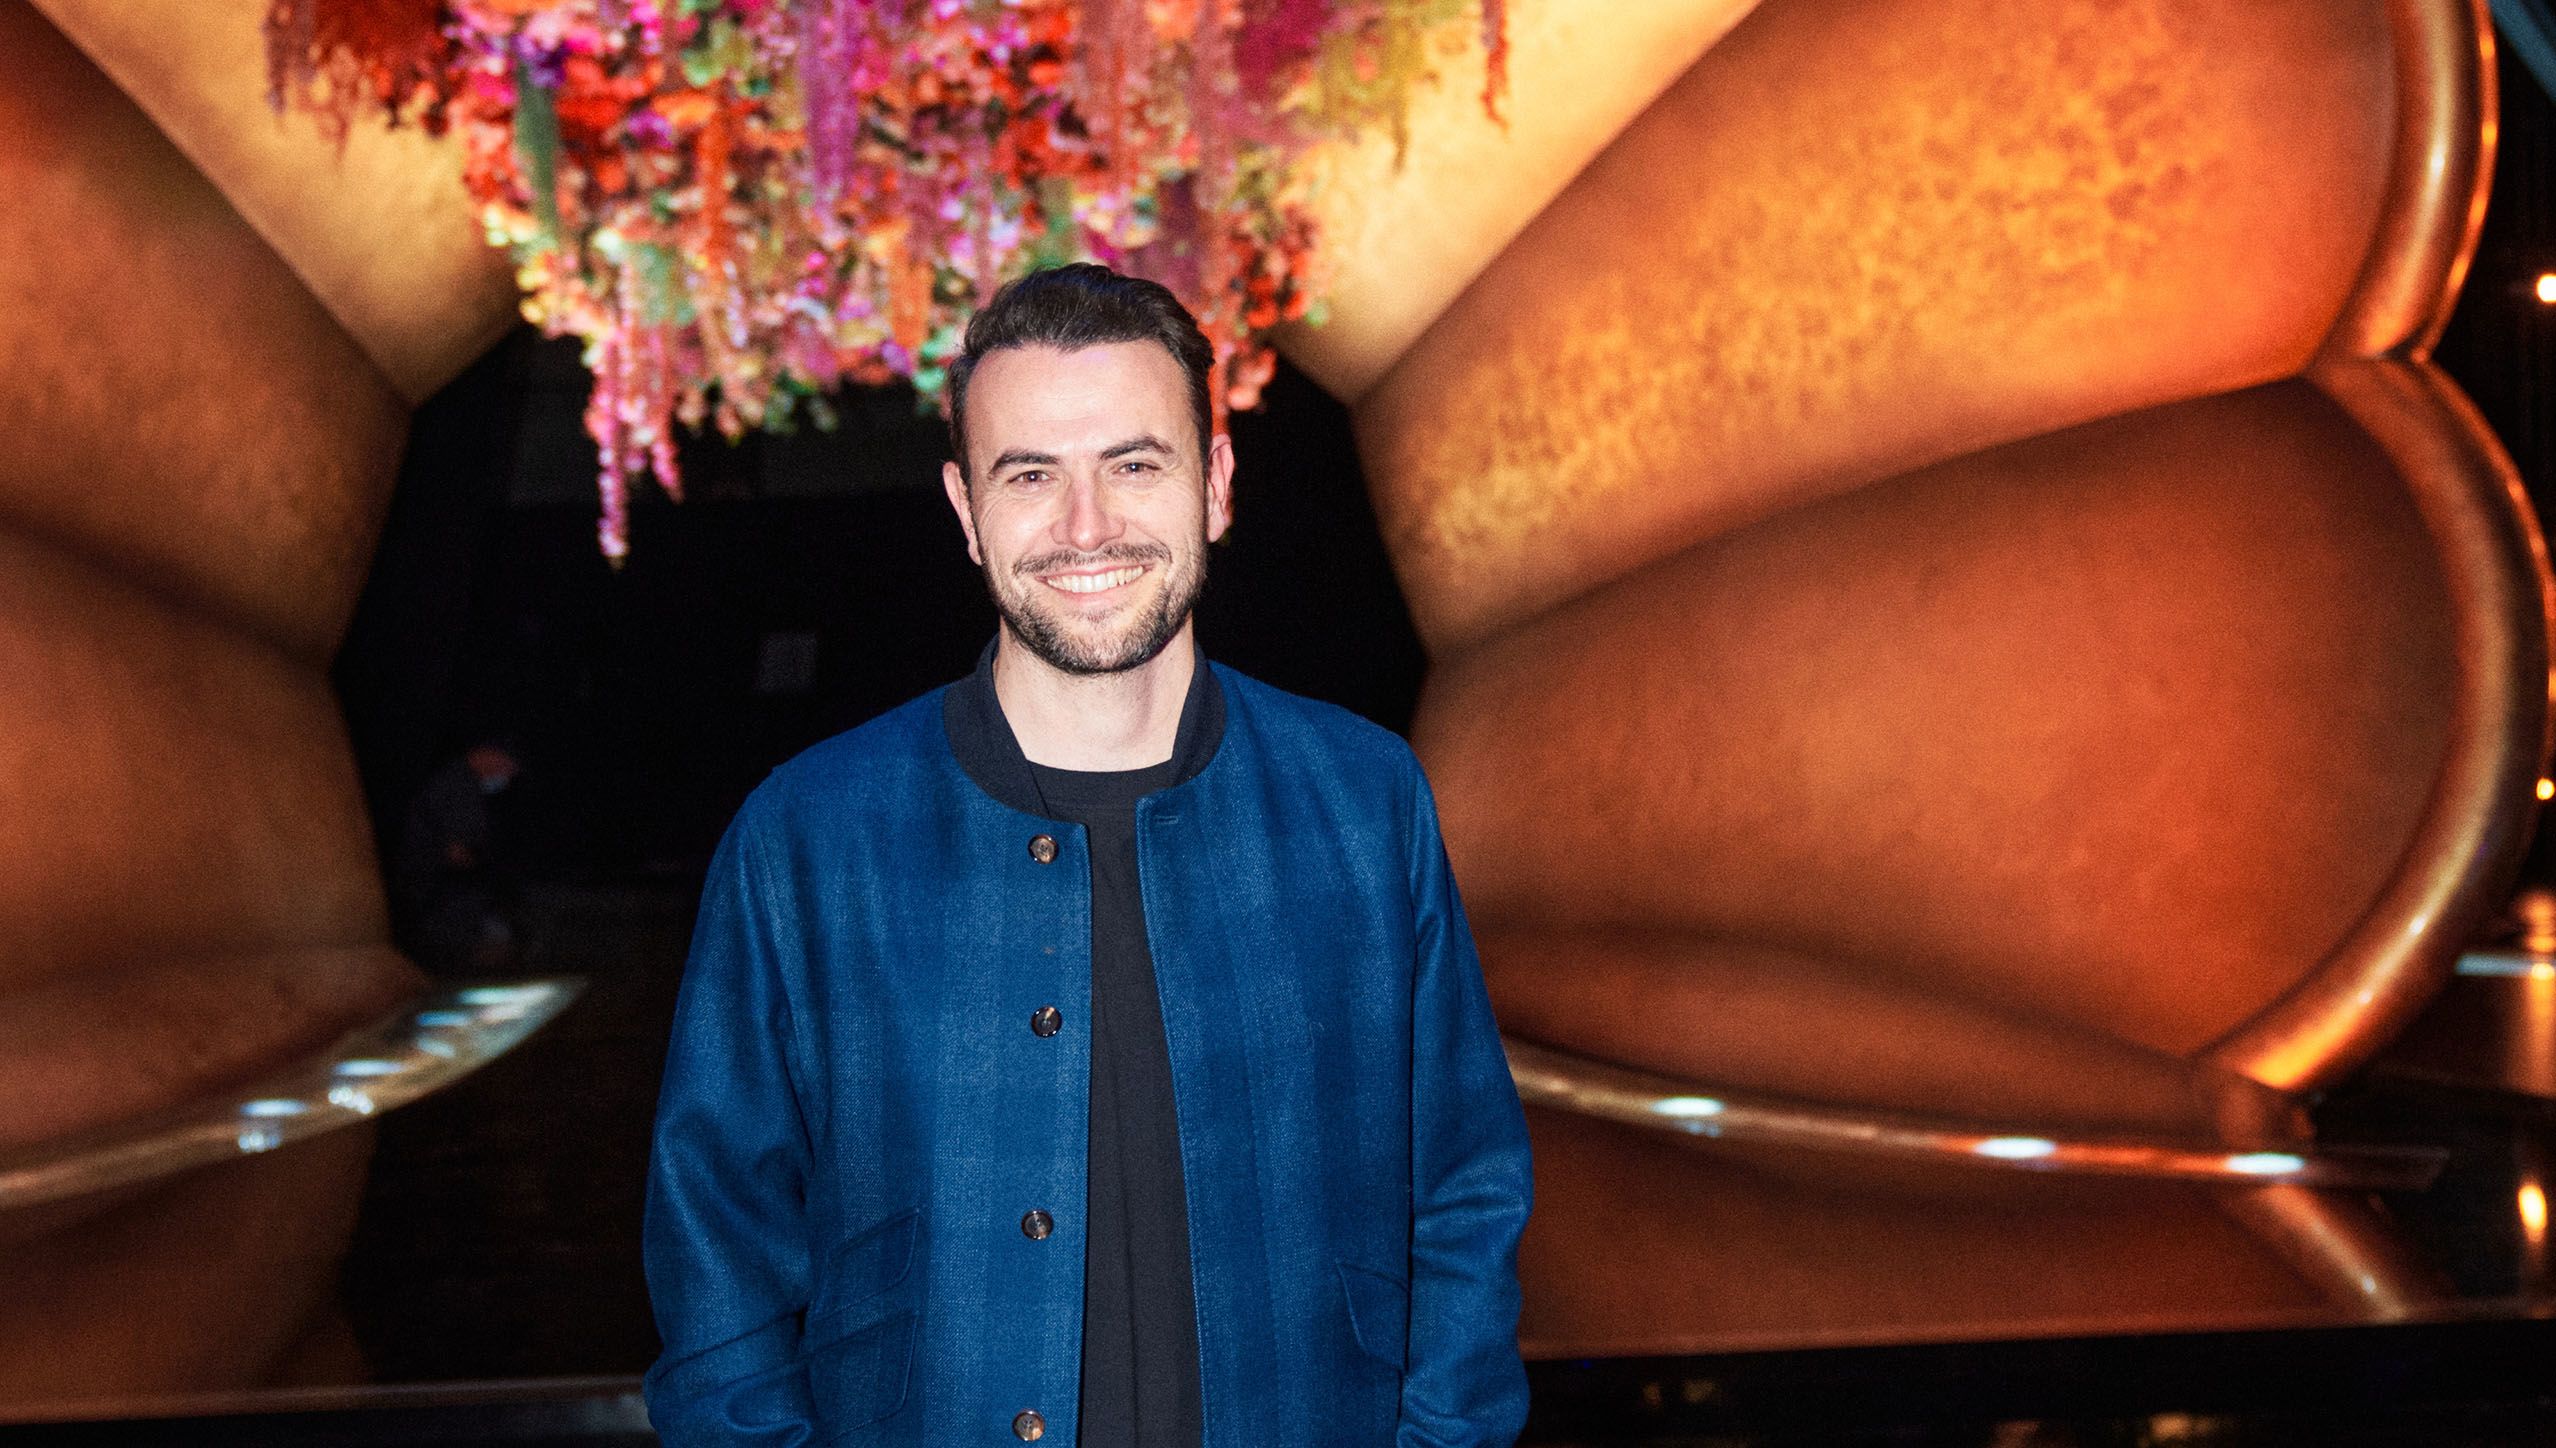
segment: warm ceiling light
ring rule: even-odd
[[[2536,795],[2539,800],[2544,801],[2556,800],[2556,780],[2543,777],[2538,780],[2536,787]]]
[[[2547,1222],[2547,1202],[2543,1188],[2536,1181],[2526,1181],[2518,1188],[2517,1201],[2520,1219],[2526,1241],[2535,1246],[2544,1242]]]
[[[2556,271],[2539,274],[2535,284],[2535,295],[2540,302],[2548,304],[2556,304]]]

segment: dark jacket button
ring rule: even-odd
[[[1054,1005],[1044,1005],[1033,1011],[1030,1024],[1033,1033],[1040,1038],[1052,1037],[1058,1033],[1062,1024],[1061,1012]]]
[[[1034,1209],[1023,1216],[1021,1228],[1025,1236],[1034,1241],[1044,1240],[1051,1235],[1053,1228],[1053,1219],[1047,1211]]]
[[[1042,833],[1032,836],[1028,843],[1029,854],[1034,861],[1043,865],[1051,862],[1057,857],[1057,841],[1050,835]]]
[[[1012,1423],[1014,1434],[1023,1441],[1034,1441],[1043,1436],[1045,1425],[1042,1415],[1033,1409],[1017,1414]]]

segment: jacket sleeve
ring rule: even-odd
[[[790,1066],[794,1019],[783,981],[785,964],[802,948],[794,904],[761,859],[773,845],[751,799],[725,836],[711,866],[682,983],[656,1117],[647,1185],[642,1255],[664,1350],[643,1384],[652,1422],[669,1448],[697,1445],[802,1445],[815,1440],[808,1386],[800,1355],[800,1323],[812,1289],[805,1200],[811,1148]]]
[[[1516,1247],[1530,1210],[1531,1178],[1525,1125],[1427,787],[1415,768],[1410,843],[1417,923],[1413,1016],[1412,1150],[1414,1219],[1411,1261],[1409,1333],[1398,1448],[1510,1444],[1524,1425],[1528,1391],[1515,1337],[1521,1296],[1516,1275]]]

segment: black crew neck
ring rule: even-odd
[[[973,672],[949,686],[943,697],[943,729],[961,769],[994,800],[1019,812],[1057,819],[1047,804],[1047,791],[1039,773],[1049,767],[1030,764],[1002,710],[993,682],[994,642],[987,643]],[[1193,676],[1183,704],[1171,758],[1148,769],[1165,771],[1164,778],[1138,791],[1138,795],[1183,784],[1205,770],[1217,753],[1227,724],[1223,691],[1202,651],[1195,654]],[[1104,779],[1147,771],[1058,771],[1059,775]],[[1074,780],[1061,781],[1071,791]]]
[[[1047,812],[1062,818],[1081,818],[1093,812],[1131,810],[1140,798],[1176,783],[1177,757],[1153,765],[1122,771],[1080,771],[1032,763],[1028,766]]]

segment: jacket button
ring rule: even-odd
[[[1012,1423],[1013,1432],[1022,1441],[1035,1441],[1043,1436],[1045,1425],[1042,1415],[1034,1410],[1026,1410],[1016,1415]]]
[[[1043,1038],[1052,1037],[1061,1030],[1062,1019],[1061,1012],[1054,1005],[1043,1005],[1033,1012],[1030,1025],[1034,1035]]]
[[[1044,1210],[1033,1209],[1022,1218],[1021,1229],[1026,1237],[1034,1241],[1044,1240],[1050,1236],[1053,1229],[1053,1220],[1050,1214]]]
[[[1043,833],[1032,836],[1028,843],[1029,854],[1034,861],[1043,865],[1052,862],[1056,857],[1058,848],[1056,840],[1048,834]]]

